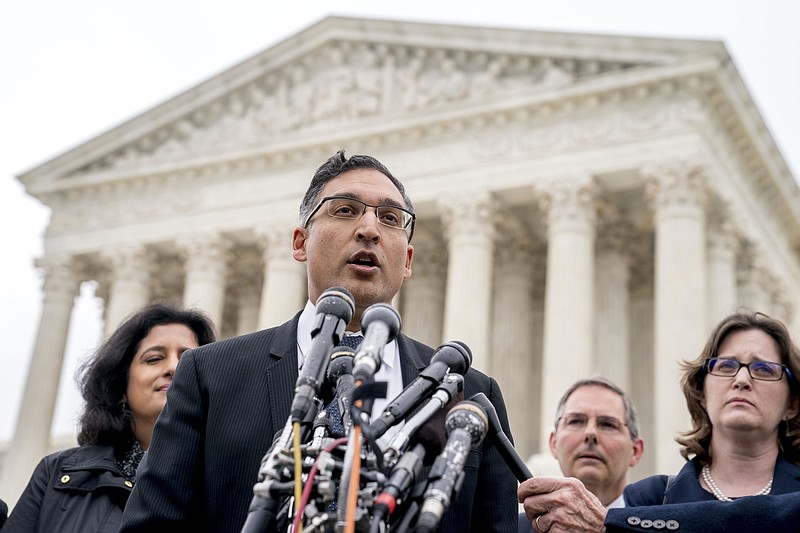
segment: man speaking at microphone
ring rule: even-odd
[[[340,150],[317,170],[299,207],[299,225],[292,234],[293,258],[306,263],[309,302],[293,319],[283,325],[208,345],[184,354],[168,394],[168,402],[156,425],[150,448],[138,471],[136,485],[124,512],[121,532],[182,531],[239,533],[245,521],[260,463],[276,432],[282,429],[288,417],[300,365],[311,346],[316,301],[330,287],[343,287],[354,295],[355,311],[345,330],[357,333],[363,311],[374,303],[390,303],[412,271],[414,208],[401,183],[375,158],[359,155],[348,158]],[[479,449],[470,453],[465,466],[465,480],[455,501],[443,516],[438,531],[452,533],[514,532],[517,523],[516,480],[488,438]],[[383,362],[374,379],[389,382],[389,400],[428,366],[433,349],[402,334],[385,346]],[[506,433],[510,434],[505,406],[497,382],[472,368],[466,374],[464,392],[467,397],[482,391],[492,400]],[[373,417],[380,413],[381,403],[375,403]]]

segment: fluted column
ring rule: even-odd
[[[596,372],[614,382],[624,390],[629,391],[631,382],[630,375],[631,362],[630,358],[629,313],[630,304],[629,287],[630,271],[629,258],[625,251],[626,244],[630,241],[630,224],[619,220],[611,220],[601,225],[598,239],[595,276],[596,305],[594,335],[595,339],[594,356]]]
[[[490,323],[494,225],[493,221],[492,198],[487,191],[470,191],[458,196],[451,197],[440,205],[445,232],[448,242],[448,266],[443,335],[446,340],[461,340],[469,346],[473,354],[473,367],[483,371],[487,369],[490,350]]]
[[[222,325],[226,280],[226,243],[218,234],[185,241],[181,244],[186,254],[185,270],[186,276],[183,301],[185,306],[198,308],[204,311],[215,324],[217,332],[222,331]]]
[[[439,236],[420,234],[415,234],[413,245],[415,249],[411,277],[403,285],[400,293],[402,297],[402,330],[414,338],[431,346],[439,346],[444,340],[442,336],[445,299],[445,286],[447,262],[445,244]]]
[[[15,432],[4,460],[0,493],[6,502],[13,505],[25,486],[37,462],[49,452],[50,432],[60,378],[69,325],[75,298],[78,294],[79,282],[68,258],[46,257],[42,263],[44,278],[44,297],[41,318],[27,377],[21,405],[17,419]]]
[[[737,241],[730,223],[722,217],[723,213],[716,212],[709,220],[709,225],[707,247],[708,259],[709,315],[709,325],[714,325],[737,308],[737,267],[736,263]]]
[[[304,306],[307,296],[307,290],[304,265],[294,260],[292,253],[291,238],[294,225],[281,224],[259,229],[257,233],[263,251],[265,268],[258,322],[258,329],[279,325],[289,319]]]
[[[763,250],[757,245],[750,243],[747,247],[744,255],[745,261],[740,265],[737,274],[737,280],[740,305],[746,306],[753,310],[772,315],[772,296],[771,292],[774,285],[768,269],[762,256]]]
[[[595,225],[596,213],[594,201],[595,188],[589,175],[572,180],[564,180],[546,189],[542,207],[547,213],[548,226],[547,275],[545,291],[545,308],[543,350],[543,395],[541,405],[541,420],[552,419],[561,395],[575,380],[591,374],[593,361],[593,343]],[[543,426],[540,436],[540,449],[546,451],[550,428]]]
[[[696,163],[678,161],[645,168],[643,173],[648,182],[648,192],[654,201],[656,233],[655,266],[655,404],[656,440],[652,448],[655,456],[656,472],[677,472],[683,463],[674,439],[678,433],[690,428],[690,418],[682,397],[679,381],[681,360],[694,358],[704,345],[708,331],[707,321],[706,246],[704,202],[706,195],[703,167]]]
[[[237,309],[235,331],[237,335],[253,332],[257,330],[264,271],[263,260],[263,254],[258,246],[249,246],[245,248],[238,248],[234,250],[229,261],[229,290],[228,297],[233,299],[233,307]]]
[[[111,266],[111,271],[108,301],[105,311],[105,335],[109,336],[123,320],[149,301],[150,293],[150,287],[151,265],[144,248],[139,246],[129,248],[110,250],[104,254]]]
[[[537,417],[531,415],[531,406],[539,404],[533,392],[537,391],[535,371],[537,353],[532,350],[533,338],[532,294],[535,277],[533,267],[533,249],[530,235],[526,228],[506,212],[499,217],[498,235],[503,235],[505,240],[514,245],[498,247],[494,281],[494,288],[492,332],[492,358],[488,369],[491,375],[496,378],[502,388],[516,447],[522,457],[526,457],[534,450],[538,422]]]

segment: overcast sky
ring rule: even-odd
[[[0,5],[0,65],[3,74],[0,88],[0,251],[0,412],[0,441],[12,435],[41,311],[41,281],[33,267],[33,259],[42,253],[42,238],[50,211],[26,194],[15,176],[88,140],[311,25],[330,14],[547,30],[723,40],[795,177],[800,176],[800,6],[799,0],[567,0],[415,1],[299,1],[276,4],[274,0],[141,0],[135,3],[98,0],[4,0]],[[72,433],[80,403],[73,379],[77,364],[96,346],[100,334],[99,303],[84,295],[75,306],[53,429],[54,434]]]

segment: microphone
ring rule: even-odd
[[[401,323],[400,315],[391,305],[383,303],[377,303],[368,307],[362,315],[360,323],[364,338],[354,358],[353,374],[356,380],[360,380],[362,383],[371,381],[381,366],[383,350],[386,344],[394,340],[400,331]]]
[[[443,447],[446,438],[443,433],[444,422],[434,416],[441,412],[455,397],[463,400],[463,377],[458,374],[448,374],[431,397],[418,412],[413,415],[406,423],[392,438],[385,448],[384,453],[384,462],[389,465],[393,465],[408,447],[411,439],[419,429],[421,434],[425,428],[425,435],[420,435],[419,441],[441,441],[437,449],[428,449],[432,455],[438,455]],[[432,419],[440,423],[427,423]]]
[[[520,482],[524,481],[533,477],[532,473],[517,452],[507,436],[504,432],[496,411],[493,405],[483,392],[479,392],[468,399],[477,403],[483,407],[487,415],[489,421],[490,435],[498,450],[504,460],[509,467],[516,478]]]
[[[382,492],[375,499],[373,511],[373,521],[385,521],[395,510],[398,503],[402,504],[406,495],[420,475],[426,454],[425,446],[421,443],[414,446],[411,450],[404,454],[392,470],[388,479],[384,485]]]
[[[435,460],[428,477],[429,482],[424,494],[424,499],[416,525],[415,532],[420,533],[431,533],[435,531],[452,498],[460,489],[464,479],[464,465],[472,447],[480,445],[487,433],[488,425],[487,416],[483,408],[475,402],[463,401],[458,404],[448,413],[445,425],[448,435],[448,440],[442,453]]]
[[[405,418],[427,398],[431,395],[448,373],[453,373],[464,375],[471,365],[472,355],[470,350],[466,344],[457,341],[446,343],[437,348],[432,356],[430,364],[403,390],[399,393],[391,403],[387,405],[382,413],[371,425],[371,429],[375,438],[379,438],[391,427]]]
[[[308,412],[316,396],[319,392],[327,368],[330,352],[340,341],[346,326],[352,318],[354,311],[354,298],[348,290],[340,287],[328,288],[321,294],[316,303],[316,314],[314,327],[312,331],[312,346],[303,363],[295,388],[295,393],[291,407],[290,413],[292,422],[302,421]]]
[[[335,388],[335,396],[338,406],[342,424],[347,435],[352,427],[352,423],[350,411],[351,398],[354,387],[354,378],[352,374],[354,354],[354,350],[350,347],[342,345],[335,348],[330,358],[330,362],[328,366],[327,377],[329,384]]]

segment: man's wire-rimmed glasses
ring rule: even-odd
[[[350,196],[330,196],[322,199],[306,218],[302,227],[307,228],[314,215],[325,205],[327,215],[335,218],[347,220],[357,220],[366,213],[367,208],[373,208],[379,223],[388,227],[405,231],[407,233],[409,242],[413,236],[416,215],[408,210],[397,205],[384,204],[380,205],[372,205]]]
[[[599,431],[613,434],[620,433],[627,424],[615,417],[601,415],[595,417],[597,427]],[[582,413],[566,413],[559,420],[563,420],[565,429],[577,431],[581,431],[585,429],[591,417]]]

